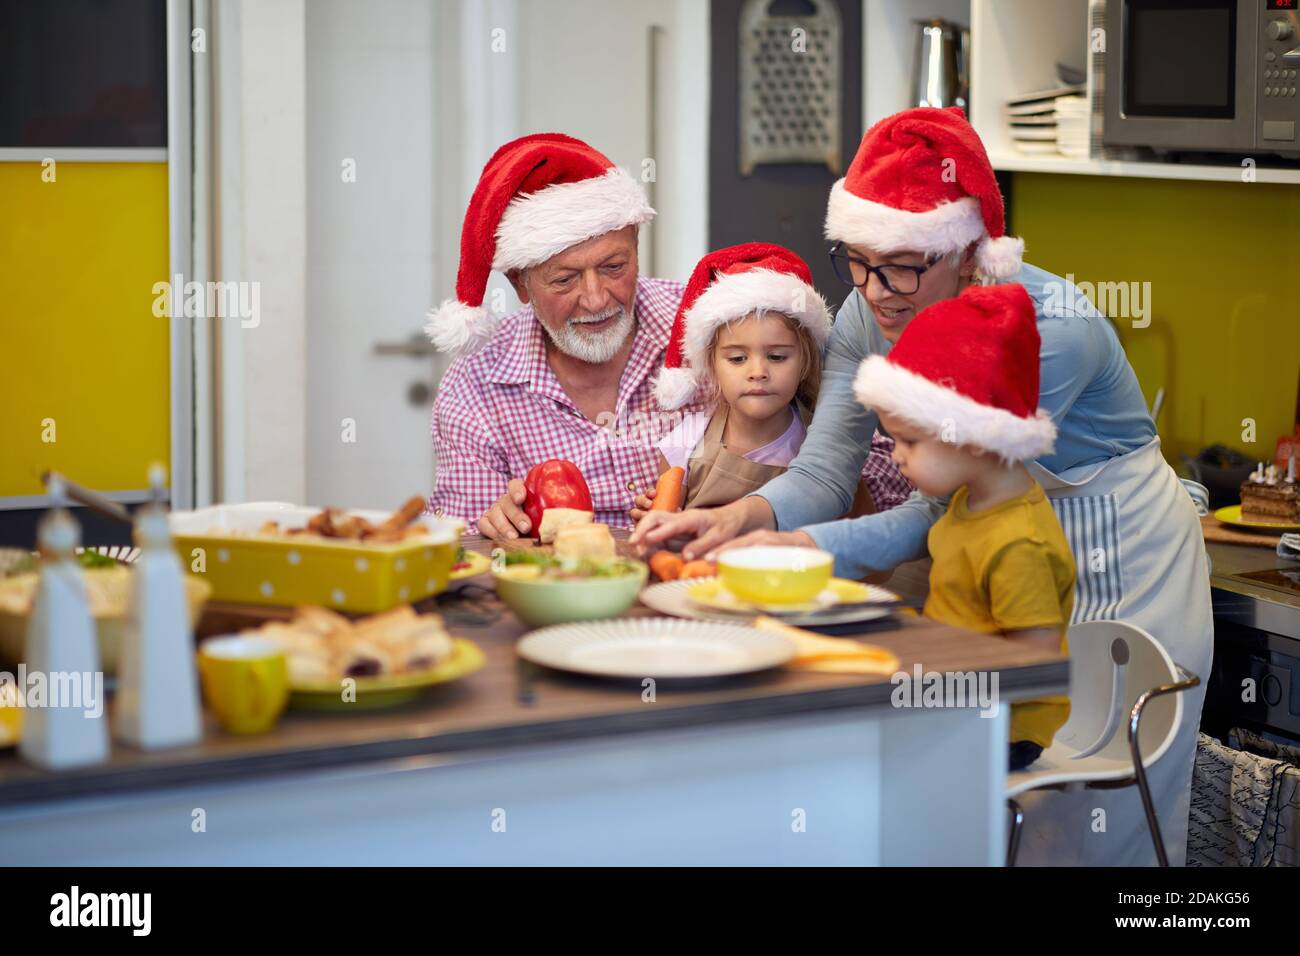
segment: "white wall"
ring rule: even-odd
[[[646,158],[654,161],[653,199],[660,216],[642,232],[642,270],[685,281],[696,262],[707,250],[707,185],[709,69],[709,4],[699,0],[647,3],[637,0],[530,0],[519,5],[518,58],[521,133],[558,130],[585,140],[635,175],[641,176]],[[650,27],[660,27],[655,91],[650,90]]]
[[[217,5],[215,22],[217,161],[214,193],[219,233],[214,265],[214,279],[255,282],[260,284],[260,324],[250,329],[232,320],[222,320],[218,334],[218,497],[230,501],[257,499],[302,501],[305,493],[306,315],[306,222],[304,112],[304,0],[230,0]]]
[[[915,54],[916,20],[938,17],[969,27],[971,23],[971,0],[864,0],[863,23],[865,128],[885,117],[908,107]]]

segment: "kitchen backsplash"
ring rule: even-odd
[[[1157,422],[1167,458],[1172,464],[1210,444],[1223,443],[1257,459],[1271,458],[1277,436],[1292,432],[1300,364],[1300,189],[1293,185],[1189,181],[1017,173],[1012,186],[1012,229],[1026,240],[1026,261],[1090,286],[1113,319],[1149,403],[1162,385],[1167,394]],[[1243,440],[1247,418],[1255,422],[1255,444]]]

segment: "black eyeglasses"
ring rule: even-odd
[[[829,253],[834,270],[838,278],[847,285],[863,289],[869,284],[870,276],[874,273],[887,290],[897,295],[911,295],[919,289],[921,277],[934,264],[932,260],[921,266],[890,264],[872,266],[866,262],[850,255],[843,242],[836,242],[831,248]]]

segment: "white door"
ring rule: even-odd
[[[708,4],[687,0],[648,4],[638,0],[385,0],[372,4],[317,0],[307,5],[308,283],[308,501],[352,507],[394,507],[407,496],[432,492],[434,467],[429,431],[432,398],[446,360],[432,355],[421,331],[427,309],[454,294],[461,219],[483,165],[500,144],[530,132],[557,131],[583,138],[645,182],[660,215],[657,236],[642,230],[642,271],[683,279],[705,249],[707,194]],[[355,182],[344,181],[347,160],[355,160]],[[494,274],[491,288],[509,288]]]
[[[419,335],[424,313],[433,300],[435,123],[435,40],[440,27],[436,5],[424,0],[388,0],[370,5],[344,0],[314,0],[306,5],[307,275],[307,499],[310,504],[393,509],[413,494],[427,495],[432,488],[433,460],[428,427],[435,366]],[[409,354],[383,354],[378,348],[411,341],[418,346]]]

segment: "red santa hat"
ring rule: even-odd
[[[506,272],[534,266],[585,240],[649,221],[655,215],[639,182],[599,152],[577,138],[555,133],[528,135],[502,146],[487,162],[469,203],[463,226],[456,295],[429,313],[426,331],[438,349],[457,355],[473,353],[487,343],[502,318],[482,306],[491,270]]]
[[[976,244],[975,261],[978,270],[989,279],[1002,279],[1014,275],[1021,268],[1024,240],[1005,235],[1005,211],[1002,197],[982,142],[959,107],[939,108],[917,107],[883,119],[867,131],[845,177],[832,186],[824,231],[828,238],[867,247],[878,252],[917,251],[939,256]]]
[[[655,395],[662,408],[676,409],[690,401],[699,386],[712,378],[707,365],[707,352],[719,328],[756,311],[777,312],[789,316],[810,332],[820,349],[829,335],[833,321],[826,303],[813,287],[809,268],[798,255],[779,245],[750,242],[709,253],[695,267],[677,311],[662,370],[655,382]]]
[[[865,406],[898,418],[935,436],[996,454],[1008,462],[1031,460],[1052,451],[1057,431],[1047,412],[1038,409],[1040,344],[1035,306],[1022,285],[969,286],[957,297],[939,302],[916,314],[887,356],[871,355],[861,364],[854,385],[856,396]]]

